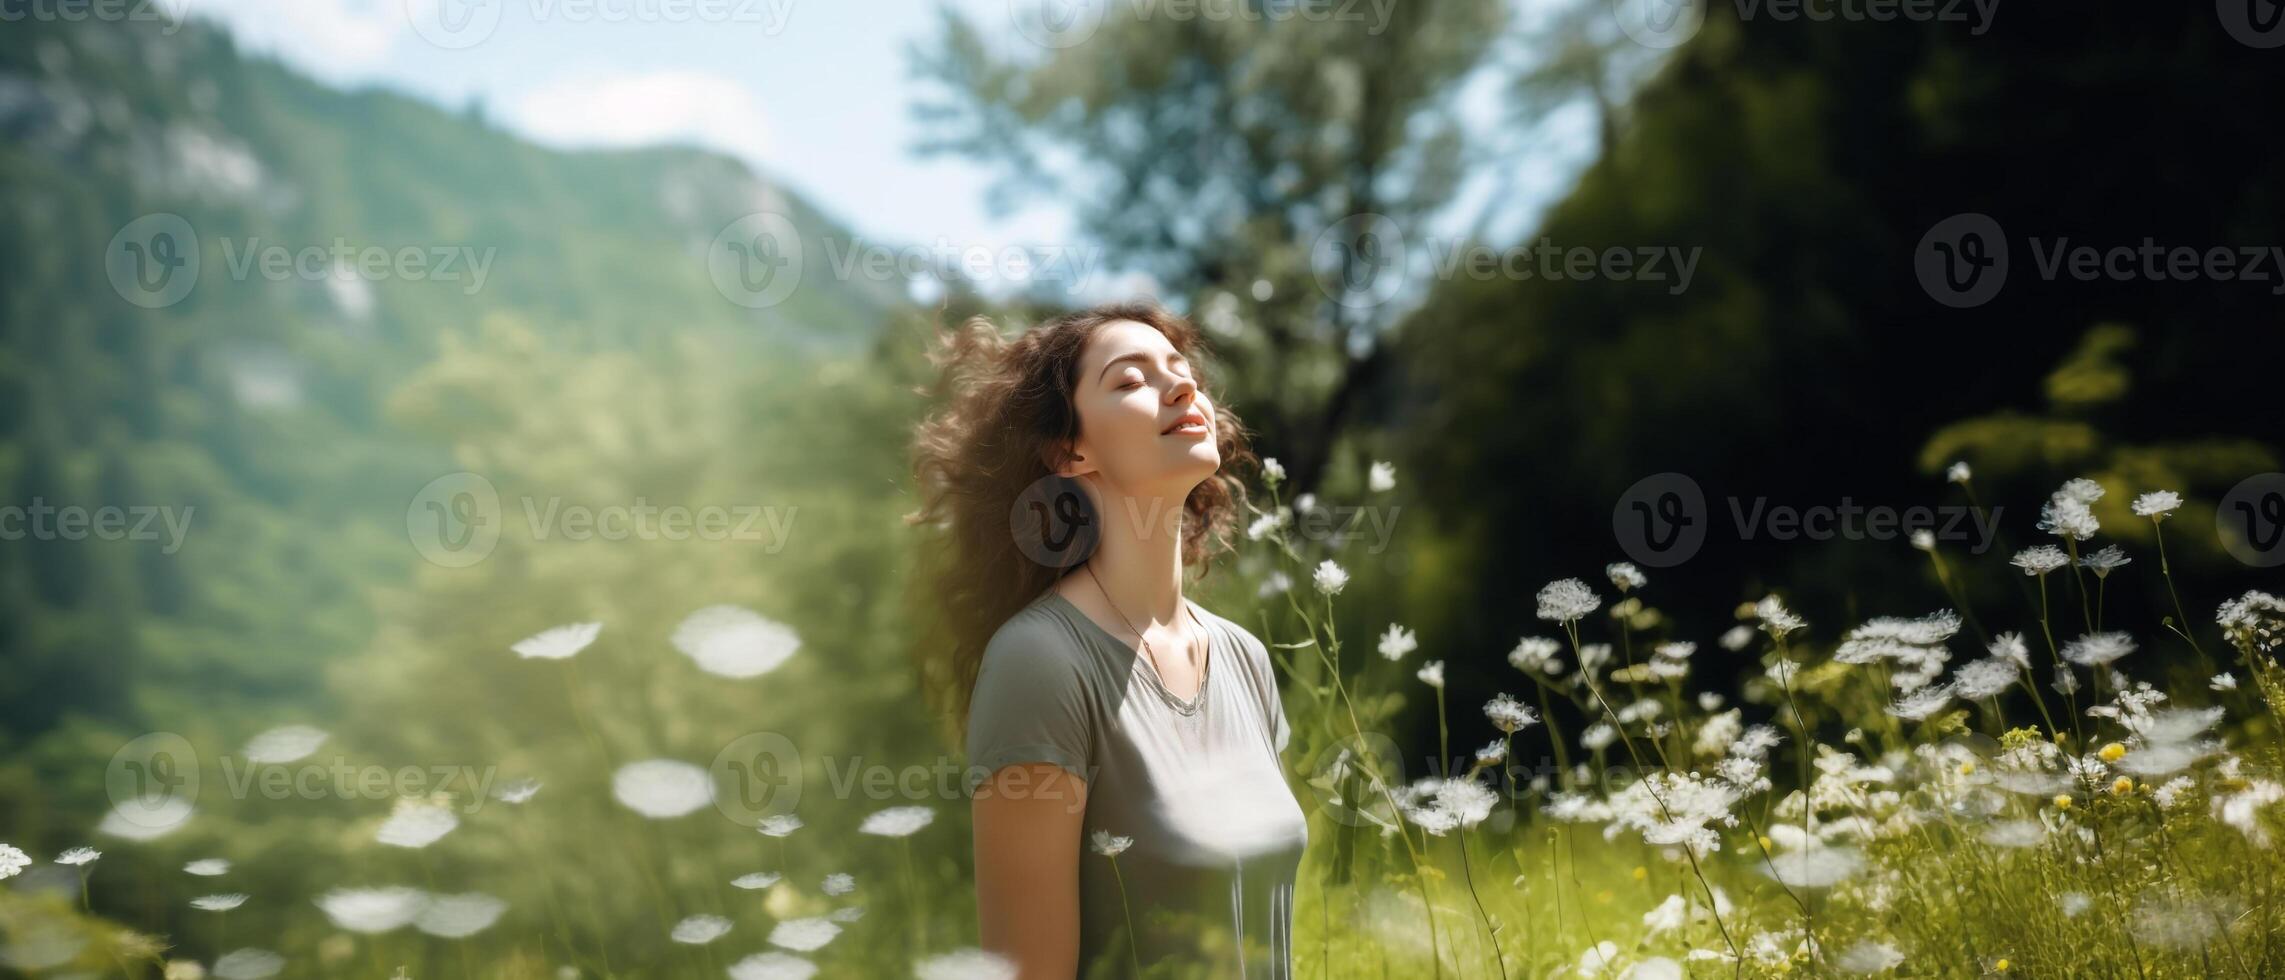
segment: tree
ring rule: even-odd
[[[1417,234],[1452,197],[1462,170],[1463,137],[1451,97],[1505,23],[1499,4],[1433,2],[1395,5],[1378,21],[1373,12],[1230,16],[1122,7],[1054,36],[1042,21],[1026,22],[1026,34],[1054,41],[1036,55],[996,48],[976,20],[946,9],[939,38],[914,52],[916,74],[934,86],[914,107],[925,131],[920,152],[969,156],[1005,169],[991,199],[1003,211],[1032,194],[1078,203],[1078,226],[1117,266],[1154,278],[1171,306],[1192,313],[1214,337],[1227,362],[1229,399],[1304,490],[1316,484],[1342,426],[1388,366],[1383,339],[1395,316],[1393,268],[1375,232],[1389,227]]]

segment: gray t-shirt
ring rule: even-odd
[[[1266,647],[1252,633],[1185,598],[1209,647],[1199,692],[1188,704],[1168,690],[1147,660],[1052,589],[1011,617],[990,640],[982,659],[966,734],[970,795],[988,774],[1013,763],[1046,762],[1063,767],[1088,781],[1080,870],[1081,976],[1129,974],[1127,923],[1133,921],[1136,955],[1146,973],[1281,980],[1291,975],[1290,933],[1295,875],[1307,838],[1306,820],[1287,780],[1279,754],[1290,736]],[[1134,839],[1114,863],[1091,846],[1096,830]]]

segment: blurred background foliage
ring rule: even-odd
[[[1912,278],[1912,247],[1942,217],[1982,210],[2013,233],[2096,243],[2261,244],[2285,241],[2285,135],[2257,107],[2282,77],[2277,57],[2233,42],[2200,4],[2015,9],[1980,36],[1955,24],[1750,22],[1718,3],[1693,41],[1661,59],[1619,37],[1601,4],[1581,3],[1525,32],[1495,3],[1402,3],[1384,34],[1298,21],[1112,21],[1087,45],[1041,54],[955,12],[912,58],[924,146],[1002,167],[1005,193],[1078,199],[1083,236],[1210,331],[1217,387],[1306,491],[1357,497],[1370,459],[1393,460],[1403,490],[1389,549],[1341,553],[1354,576],[1340,629],[1359,638],[1401,620],[1447,665],[1455,704],[1496,688],[1538,585],[1622,559],[1609,529],[1613,501],[1644,475],[1680,471],[1706,489],[1717,528],[1695,560],[1656,575],[1684,632],[1710,642],[1738,603],[1779,587],[1816,623],[1946,605],[1926,560],[1902,541],[1742,541],[1722,523],[1726,498],[1794,506],[1951,504],[1942,468],[1966,459],[2008,542],[2029,543],[2038,498],[2071,475],[2111,484],[2104,526],[2134,542],[2126,490],[2179,488],[2191,499],[2168,545],[2196,608],[2254,578],[2217,546],[2211,502],[2240,478],[2279,467],[2278,298],[2256,285],[2037,281],[2026,254],[1998,299],[1965,312],[1935,305]],[[38,854],[85,842],[106,807],[103,766],[124,741],[149,730],[184,734],[210,763],[275,724],[317,724],[353,762],[494,765],[566,799],[606,799],[593,757],[706,759],[742,732],[778,730],[820,753],[908,764],[956,752],[908,671],[905,434],[925,406],[923,346],[937,326],[982,313],[1014,329],[1073,303],[1048,291],[988,298],[955,282],[924,306],[900,284],[811,274],[787,302],[758,312],[729,303],[709,284],[704,251],[723,224],[755,209],[788,214],[807,242],[845,234],[795,191],[724,157],[688,149],[569,153],[531,146],[482,119],[377,90],[335,91],[243,53],[211,27],[22,21],[0,31],[0,482],[10,503],[174,506],[194,515],[179,553],[145,541],[12,540],[0,547],[0,836]],[[372,853],[373,802],[231,800],[213,793],[188,829],[99,865],[94,908],[200,949],[181,862],[227,855],[267,894],[311,896],[352,877],[496,891],[517,907],[589,901],[641,922],[641,875],[706,896],[757,839],[692,833],[667,855],[602,840],[516,840],[511,824],[473,821],[434,868]],[[1464,167],[1528,168],[1539,121],[1581,103],[1595,113],[1598,157],[1520,243],[1703,248],[1688,291],[1624,281],[1412,280],[1392,303],[1358,308],[1328,298],[1312,240],[1346,215],[1381,213],[1423,242],[1451,210]],[[782,542],[544,541],[515,519],[489,559],[462,569],[424,563],[407,540],[406,509],[428,481],[459,470],[483,474],[507,501],[779,508],[793,517]],[[221,240],[465,244],[498,250],[486,287],[354,279],[277,283],[221,275]],[[207,276],[184,303],[152,312],[119,300],[95,258],[125,223],[156,210],[182,214],[206,239]],[[767,679],[724,683],[671,653],[666,636],[693,609],[739,603],[797,628],[803,652]],[[1454,120],[1456,86],[1482,64],[1503,70],[1512,141],[1471,146]],[[602,621],[598,645],[574,662],[519,661],[507,646],[547,626]],[[940,825],[917,874],[965,901],[965,834]],[[292,944],[308,908],[271,900],[233,914],[234,929]],[[1238,622],[1257,622],[1254,568],[1205,582],[1206,600]],[[899,852],[854,849],[796,872],[894,880]],[[838,841],[880,801],[820,799],[803,813]],[[2012,600],[2020,584],[1992,561],[1966,579],[1971,599]],[[533,860],[619,871],[501,884]],[[612,939],[631,961],[665,956],[663,930]],[[1434,744],[1434,710],[1403,705],[1408,745]],[[590,699],[597,739],[575,727],[566,695]],[[2129,592],[2109,601],[2155,615],[2164,596]],[[1491,733],[1470,716],[1461,745]]]

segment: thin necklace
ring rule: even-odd
[[[1157,671],[1155,652],[1150,649],[1147,638],[1141,630],[1136,628],[1111,597],[1092,571],[1092,561],[1082,565],[1114,612],[1128,628],[1138,636],[1144,653],[1149,656],[1155,674],[1159,674],[1163,685],[1163,672]],[[1194,644],[1190,642],[1187,626],[1184,626],[1184,651],[1186,660],[1192,667],[1194,672],[1198,672],[1200,668],[1193,656]],[[1183,603],[1183,612],[1187,617],[1187,604]]]

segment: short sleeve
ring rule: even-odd
[[[1290,740],[1290,726],[1282,706],[1282,697],[1277,674],[1265,644],[1250,632],[1231,624],[1242,638],[1259,677],[1264,701],[1264,716],[1271,727],[1273,744],[1276,751],[1283,754]]]
[[[1018,615],[996,633],[986,646],[973,694],[966,734],[969,794],[1002,767],[1017,763],[1044,762],[1057,765],[1086,780],[1094,745],[1091,700],[1070,636],[1049,622]]]

